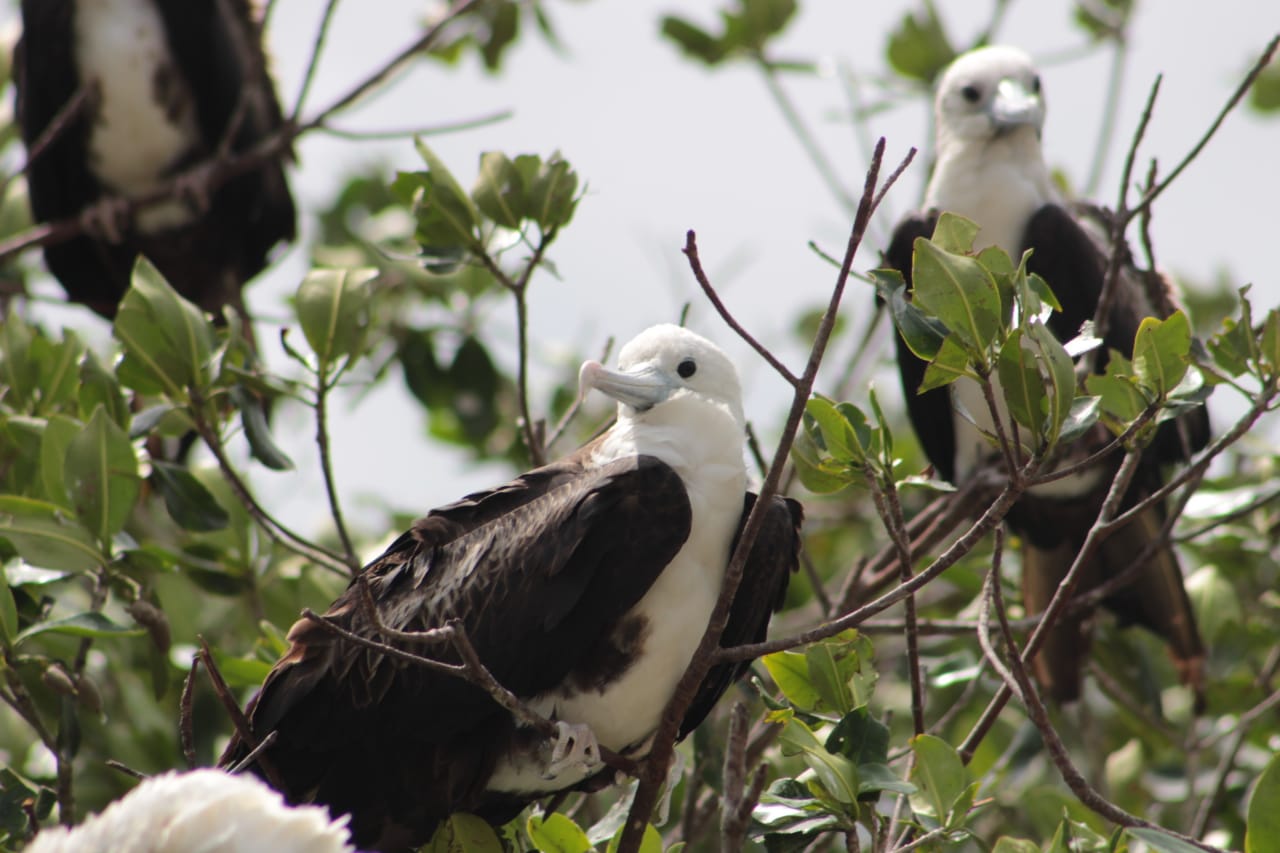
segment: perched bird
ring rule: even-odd
[[[616,422],[610,429],[566,458],[427,514],[362,571],[381,624],[404,632],[437,628],[458,620],[491,675],[534,712],[557,723],[560,735],[553,744],[516,720],[480,686],[362,646],[309,619],[296,622],[288,635],[291,645],[251,704],[253,735],[277,734],[253,770],[277,781],[291,803],[325,803],[334,815],[348,814],[358,847],[399,851],[427,841],[439,821],[457,810],[475,813],[496,824],[509,820],[531,801],[557,791],[598,789],[611,782],[613,771],[599,764],[597,745],[632,759],[646,755],[664,709],[709,622],[734,544],[756,496],[746,490],[742,393],[733,363],[712,343],[680,327],[661,324],[642,333],[622,348],[616,371],[588,361],[579,374],[583,393],[594,387],[618,401]],[[749,557],[721,644],[736,645],[761,640],[798,560],[801,508],[795,501],[775,498]],[[409,644],[384,637],[373,623],[359,578],[329,609],[326,615],[347,631],[455,663],[460,659],[449,643]],[[681,736],[695,728],[747,663],[713,667],[682,722]],[[224,767],[243,761],[250,746],[236,738],[221,759]]]
[[[133,264],[140,254],[151,260],[180,294],[216,316],[228,305],[244,315],[241,287],[265,267],[272,247],[295,238],[295,208],[278,158],[229,179],[212,190],[200,175],[180,183],[178,196],[140,207],[129,218],[127,202],[153,192],[187,170],[216,161],[220,154],[243,154],[281,126],[282,116],[268,72],[250,0],[22,0],[24,31],[15,53],[16,111],[29,155],[29,194],[35,220],[43,222],[81,216],[85,234],[44,248],[46,262],[71,299],[110,319],[127,289]]]
[[[26,849],[27,853],[240,853],[354,853],[351,845],[345,819],[332,820],[323,808],[286,806],[279,794],[254,777],[236,776],[210,768],[183,773],[168,773],[145,780],[125,796],[75,828],[53,827],[41,831]]]
[[[925,212],[909,215],[897,227],[885,256],[887,265],[901,272],[910,287],[914,241],[931,236],[939,213],[949,211],[971,219],[980,227],[973,249],[1000,246],[1016,261],[1031,248],[1028,271],[1043,276],[1062,305],[1045,323],[1060,340],[1069,341],[1096,312],[1104,281],[1107,252],[1056,193],[1040,147],[1045,105],[1040,76],[1028,55],[1012,47],[993,45],[959,56],[940,78],[935,103],[937,162],[924,199]],[[1082,474],[1032,488],[1008,513],[1007,522],[1022,540],[1023,596],[1028,613],[1042,612],[1082,547],[1120,462],[1116,455]],[[989,408],[976,381],[960,380],[949,387],[918,393],[926,365],[897,337],[897,355],[909,416],[926,454],[941,477],[956,482],[967,479],[995,449],[979,430],[994,433]],[[1163,638],[1184,682],[1201,694],[1204,652],[1175,552],[1165,541],[1129,583],[1102,602],[1123,624],[1140,623]],[[1035,672],[1046,691],[1060,702],[1077,699],[1081,686],[1081,669],[1091,634],[1091,614],[1077,612],[1060,618],[1035,661]],[[1124,497],[1123,508],[1131,507],[1162,486],[1161,465],[1183,460],[1208,442],[1209,426],[1206,409],[1199,407],[1160,427]],[[1136,330],[1145,316],[1166,317],[1176,309],[1167,285],[1148,287],[1150,278],[1130,269],[1121,278],[1102,343],[1131,358]],[[1133,565],[1165,521],[1165,507],[1156,504],[1105,540],[1086,569],[1076,593],[1086,592]],[[1100,448],[1109,437],[1101,427],[1077,443],[1076,457]],[[957,415],[961,405],[969,417]]]

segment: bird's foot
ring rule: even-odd
[[[131,205],[128,199],[120,196],[107,196],[82,210],[79,217],[81,226],[88,235],[98,240],[115,245],[122,243],[131,223]]]
[[[550,760],[543,775],[545,779],[551,780],[569,771],[589,775],[593,774],[603,766],[598,740],[587,724],[570,724],[563,721],[556,721],[558,733],[552,751]]]

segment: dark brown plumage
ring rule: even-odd
[[[17,114],[29,150],[62,109],[83,89],[90,95],[85,106],[45,149],[34,152],[27,180],[34,217],[43,222],[84,215],[92,232],[45,248],[46,262],[71,299],[110,319],[127,287],[136,256],[148,257],[181,294],[216,316],[228,305],[243,314],[241,287],[264,268],[275,245],[295,239],[295,209],[280,161],[274,160],[225,181],[206,199],[184,199],[162,214],[142,208],[129,223],[115,223],[113,210],[94,207],[108,198],[133,198],[224,151],[243,154],[283,124],[249,0],[125,0],[88,11],[91,0],[22,0],[24,32],[15,54]],[[108,82],[81,65],[103,66],[102,74],[121,75]],[[136,35],[121,36],[128,15],[136,19]],[[82,15],[110,15],[110,28]],[[149,95],[154,101],[150,111],[136,108]],[[192,197],[202,194],[198,179],[190,188]]]

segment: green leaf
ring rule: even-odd
[[[464,813],[455,813],[438,826],[430,842],[424,849],[428,853],[504,853],[504,848],[493,828],[485,821],[475,815]]]
[[[418,151],[428,167],[428,172],[418,175],[423,191],[415,206],[418,240],[427,246],[475,248],[479,246],[475,230],[481,218],[471,199],[444,164],[419,137],[414,140]]]
[[[949,212],[944,212],[939,215],[931,240],[935,246],[949,253],[963,255],[972,251],[973,243],[980,229],[977,223],[965,217]],[[989,264],[999,262],[980,255],[980,260],[985,268],[994,272]],[[997,253],[1004,256],[1008,271],[1012,272],[1012,263],[1003,251],[997,249]]]
[[[49,420],[43,432],[40,447],[40,467],[44,496],[50,501],[61,506],[70,507],[71,503],[64,480],[64,467],[70,445],[83,429],[84,425],[75,419],[62,415],[56,415]]]
[[[1062,344],[1040,320],[1032,319],[1025,326],[1029,340],[1036,348],[1041,371],[1046,383],[1048,404],[1046,433],[1051,443],[1055,442],[1062,426],[1070,412],[1075,395],[1076,382],[1073,362]]]
[[[1227,626],[1244,624],[1244,612],[1234,585],[1216,565],[1206,564],[1197,569],[1185,579],[1185,587],[1201,632],[1207,642],[1212,644]]]
[[[860,796],[873,795],[882,792],[898,793],[908,795],[914,794],[918,790],[915,785],[901,779],[888,765],[880,763],[860,763],[858,767],[859,789]]]
[[[145,629],[128,627],[120,625],[99,612],[88,611],[65,618],[37,623],[30,626],[21,632],[15,640],[15,645],[40,634],[51,633],[82,638],[100,638],[142,636],[146,634]]]
[[[538,158],[526,155],[517,158],[515,167],[525,173],[526,193],[529,217],[533,219],[545,233],[568,224],[576,208],[577,198],[578,177],[566,161],[556,153],[544,164]],[[531,169],[536,165],[536,173]]]
[[[1024,839],[1018,839],[1002,836],[997,840],[995,845],[992,850],[992,853],[1041,853],[1041,849],[1039,845],[1032,841]]]
[[[8,540],[26,562],[45,569],[72,571],[86,571],[108,562],[106,556],[99,550],[92,534],[62,508],[48,502],[8,495],[0,495],[0,537]]]
[[[585,832],[572,819],[561,813],[554,812],[545,816],[531,815],[526,822],[526,829],[537,850],[543,853],[586,853],[591,850],[592,846]]]
[[[1069,443],[1082,436],[1097,423],[1099,418],[1101,399],[1095,396],[1079,396],[1074,399],[1066,417],[1062,423],[1058,438],[1059,443]]]
[[[93,352],[86,352],[80,364],[78,408],[81,418],[88,418],[98,405],[102,405],[114,422],[126,429],[130,423],[132,415],[116,375],[104,367]]]
[[[214,497],[186,467],[159,460],[152,460],[153,479],[170,515],[179,526],[190,531],[204,532],[224,529],[230,521],[229,516]]]
[[[689,21],[669,14],[661,19],[661,34],[672,41],[688,56],[709,65],[716,65],[725,59],[729,53],[721,41]]]
[[[871,274],[876,281],[877,289],[889,306],[894,325],[906,345],[917,357],[927,361],[934,358],[948,334],[948,328],[937,319],[929,316],[906,298],[906,287],[900,272],[896,270],[874,270]]]
[[[277,471],[291,470],[295,467],[290,457],[275,443],[267,416],[266,403],[243,385],[237,384],[231,389],[231,397],[241,415],[241,422],[252,456],[268,468]]]
[[[1245,853],[1272,853],[1276,839],[1280,839],[1280,754],[1272,756],[1267,765],[1252,787],[1247,810],[1245,845]]]
[[[663,853],[661,836],[652,824],[646,824],[639,848],[639,853]],[[625,821],[612,837],[607,845],[606,853],[617,853],[619,848],[622,835],[625,830]]]
[[[932,817],[944,824],[948,823],[947,818],[957,800],[964,792],[967,782],[967,773],[954,748],[944,740],[931,735],[923,734],[911,738],[910,745],[916,759],[909,780],[918,787],[917,793],[910,798],[911,806],[916,813]]]
[[[14,639],[18,632],[18,615],[15,601],[9,584],[6,580],[0,583],[0,635],[3,639],[5,647],[9,645]]]
[[[764,656],[761,660],[782,693],[795,707],[807,711],[813,710],[821,699],[821,695],[810,679],[808,660],[805,654],[788,651],[784,651]]]
[[[1007,409],[1017,423],[1029,430],[1037,437],[1043,437],[1045,419],[1048,408],[1048,399],[1035,355],[1029,343],[1025,341],[1021,329],[1014,329],[1006,340],[999,354],[998,375]]]
[[[1268,313],[1263,322],[1263,328],[1259,350],[1259,356],[1262,363],[1272,375],[1280,374],[1280,310],[1272,308]]]
[[[9,312],[0,331],[0,386],[6,388],[5,399],[7,405],[18,411],[31,411],[31,404],[40,379],[38,365],[31,357],[31,349],[34,336],[31,328],[15,312]]]
[[[76,368],[86,348],[72,331],[64,331],[63,341],[56,343],[40,333],[31,340],[31,349],[29,355],[37,370],[38,381],[34,410],[38,414],[45,414],[64,407],[74,400],[79,384]]]
[[[524,185],[521,174],[508,157],[500,152],[486,152],[481,155],[479,173],[471,194],[477,208],[486,216],[500,226],[510,229],[518,229],[525,216],[526,204],[524,196]]]
[[[810,683],[816,689],[826,706],[843,716],[853,710],[853,696],[846,678],[844,678],[835,655],[835,645],[828,643],[816,643],[807,647],[804,652]]]
[[[786,724],[779,738],[785,753],[789,750],[793,754],[799,753],[814,772],[829,795],[839,803],[850,805],[856,802],[859,791],[857,768],[850,760],[841,755],[831,753],[815,735],[811,729],[801,721],[793,717]]]
[[[295,298],[297,317],[309,344],[323,367],[340,359],[355,357],[361,350],[370,325],[369,308],[371,293],[370,283],[378,275],[374,269],[313,269],[306,276],[296,291]]]
[[[890,733],[888,727],[870,714],[864,704],[846,713],[832,730],[825,744],[827,750],[844,755],[861,767],[867,764],[887,764]]]
[[[1274,61],[1261,70],[1254,82],[1249,95],[1249,106],[1254,110],[1261,113],[1275,112],[1280,109],[1280,64]]]
[[[143,258],[135,267],[131,285],[120,304],[113,328],[115,336],[123,346],[124,356],[116,372],[122,383],[140,392],[154,394],[163,393],[176,400],[184,400],[187,388],[206,390],[210,380],[209,370],[214,335],[209,322],[199,308],[179,295],[150,263]]]
[[[1179,310],[1162,321],[1150,316],[1143,319],[1135,336],[1133,366],[1140,385],[1151,391],[1156,398],[1162,400],[1180,383],[1189,365],[1191,340],[1189,323],[1185,314]]]
[[[956,55],[930,2],[919,12],[908,12],[889,37],[886,52],[888,61],[892,68],[903,76],[931,85],[935,79]]]
[[[70,572],[42,569],[31,566],[21,561],[14,561],[7,564],[4,569],[4,577],[10,587],[33,586],[40,586],[59,581],[65,579],[70,576]]]
[[[1000,330],[1001,300],[993,276],[974,258],[948,252],[927,240],[917,237],[913,257],[913,302],[943,322],[966,348],[974,362],[985,365],[987,349]]]
[[[62,480],[78,519],[105,544],[122,529],[139,497],[141,482],[138,476],[137,459],[128,437],[100,405],[85,427],[69,442]]]
[[[813,418],[820,431],[826,451],[838,462],[859,465],[866,459],[862,443],[854,432],[854,425],[845,418],[832,401],[815,394],[806,404],[806,414]]]
[[[922,393],[948,385],[963,377],[969,377],[977,381],[969,367],[970,363],[970,355],[957,340],[956,335],[949,335],[943,342],[933,359],[927,366],[917,393]]]

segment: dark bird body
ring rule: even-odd
[[[143,197],[193,167],[214,161],[221,151],[241,155],[280,127],[282,119],[248,0],[22,0],[24,31],[15,54],[18,118],[31,161],[27,184],[35,220],[45,222],[82,216],[87,233],[44,248],[46,262],[71,299],[110,319],[127,287],[137,255],[147,256],[181,294],[216,316],[227,304],[244,313],[240,287],[264,268],[275,245],[295,239],[295,209],[280,161],[275,159],[229,179],[206,195],[198,177],[177,197],[138,207],[127,221],[120,221],[120,201]],[[41,150],[31,150],[61,112],[69,120]],[[65,110],[79,97],[85,98],[79,109]]]
[[[398,630],[421,631],[459,620],[487,670],[537,714],[572,725],[587,725],[600,744],[624,756],[642,756],[710,615],[730,552],[755,497],[741,488],[741,432],[734,447],[715,450],[721,460],[703,458],[701,437],[688,444],[681,412],[671,424],[668,407],[706,408],[693,391],[663,384],[648,404],[606,384],[618,376],[675,378],[671,368],[642,346],[636,362],[623,350],[622,370],[583,380],[647,410],[620,403],[620,424],[569,457],[429,513],[362,571],[381,622]],[[291,649],[270,674],[251,709],[254,736],[278,735],[254,772],[277,779],[290,802],[326,803],[334,814],[351,813],[354,837],[361,849],[398,850],[426,842],[439,821],[455,811],[472,812],[499,825],[534,800],[560,790],[594,790],[611,783],[613,771],[598,764],[556,767],[546,738],[518,722],[483,689],[467,681],[353,643],[304,618],[290,632]],[[800,505],[780,498],[771,503],[763,532],[751,551],[721,644],[732,645],[761,641],[798,560]],[[681,737],[694,729],[747,664],[718,665],[707,675],[683,721]],[[358,636],[384,640],[371,621],[357,582],[329,608],[327,616]],[[706,343],[676,327],[657,327],[682,347],[694,339],[699,376],[717,377]],[[460,658],[448,642],[418,646],[395,644],[455,664]],[[715,443],[742,425],[721,411],[705,438]],[[241,760],[249,748],[237,739],[222,760],[227,766]]]
[[[1009,47],[978,49],[958,59],[940,81],[936,104],[939,158],[926,198],[926,213],[909,215],[897,227],[885,256],[886,265],[901,272],[910,288],[914,240],[931,237],[940,211],[951,211],[974,220],[980,227],[975,249],[996,244],[1016,260],[1030,248],[1028,271],[1044,277],[1062,306],[1045,323],[1062,342],[1076,337],[1083,323],[1094,318],[1104,283],[1107,256],[1074,211],[1057,199],[1041,154],[1039,134],[1044,115],[1038,76],[1026,55]],[[1167,540],[1150,549],[1167,517],[1164,505],[1157,502],[1105,540],[1085,568],[1076,594],[1087,592],[1137,565],[1143,552],[1150,551],[1130,581],[1102,601],[1122,624],[1140,624],[1163,638],[1183,680],[1200,696],[1203,686],[1203,648],[1174,551]],[[1023,599],[1030,614],[1044,610],[1075,559],[1095,521],[1121,460],[1117,453],[1094,469],[1029,491],[1012,507],[1005,520],[1022,541]],[[954,482],[967,478],[994,449],[955,409],[954,395],[982,428],[991,432],[989,409],[971,381],[918,394],[926,365],[897,337],[897,354],[909,416],[926,454],[940,476]],[[1135,506],[1163,485],[1162,466],[1183,461],[1209,441],[1209,424],[1206,409],[1199,407],[1160,426],[1124,496],[1121,511]],[[1080,695],[1082,666],[1090,642],[1092,613],[1079,611],[1062,616],[1034,662],[1039,682],[1058,701],[1072,701]],[[1177,309],[1164,281],[1129,268],[1121,275],[1102,345],[1131,359],[1135,334],[1144,316],[1166,317]],[[1070,448],[1075,460],[1102,448],[1111,437],[1100,425]],[[1105,368],[1105,353],[1095,367]]]

